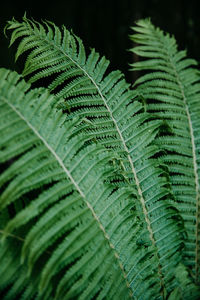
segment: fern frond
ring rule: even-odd
[[[99,55],[93,49],[86,59],[85,50],[81,40],[64,28],[61,30],[53,24],[46,23],[40,24],[24,19],[22,23],[15,21],[9,22],[8,29],[12,29],[11,45],[17,38],[22,38],[17,51],[17,57],[26,51],[31,50],[26,62],[23,74],[29,77],[30,82],[34,82],[39,79],[49,76],[54,75],[49,85],[49,89],[59,97],[65,97],[66,108],[69,112],[69,119],[78,116],[80,122],[75,133],[86,132],[89,139],[95,139],[109,149],[115,149],[117,157],[113,159],[113,164],[117,165],[118,171],[129,184],[135,197],[132,201],[137,210],[138,217],[144,231],[144,237],[141,238],[145,245],[138,243],[142,250],[136,261],[143,265],[140,271],[136,268],[131,269],[128,273],[132,278],[130,285],[135,296],[139,298],[145,293],[147,299],[151,294],[150,286],[158,286],[153,290],[161,290],[162,295],[165,289],[169,292],[174,286],[174,275],[171,270],[176,267],[181,256],[179,251],[182,243],[180,225],[175,220],[177,216],[177,211],[173,206],[173,198],[167,185],[163,170],[159,168],[156,161],[149,159],[156,153],[157,149],[150,145],[157,133],[161,122],[152,119],[148,114],[144,112],[141,104],[134,99],[136,94],[130,90],[121,73],[117,71],[105,75],[108,63],[104,58],[99,59]],[[148,257],[148,261],[143,261],[142,257]],[[141,283],[146,279],[145,286]],[[155,265],[157,271],[154,271]]]
[[[0,245],[0,263],[1,261],[0,276],[1,280],[0,285],[0,294],[2,300],[12,300],[16,299],[25,300],[29,299],[32,300],[41,299],[38,292],[39,281],[39,277],[37,271],[30,277],[27,276],[27,270],[26,266],[20,263],[20,254],[22,243],[22,239],[16,236],[11,234],[4,243]],[[53,300],[52,294],[52,290],[53,289],[49,288],[46,294],[42,299],[48,300]]]
[[[132,65],[134,70],[148,70],[147,74],[139,78],[136,82],[138,93],[141,93],[147,102],[147,109],[155,114],[157,118],[167,120],[171,130],[170,135],[166,134],[157,140],[158,145],[165,150],[165,154],[162,158],[164,162],[168,167],[170,172],[173,190],[176,196],[177,206],[180,210],[182,215],[187,233],[187,239],[185,245],[185,263],[193,270],[193,274],[197,283],[200,278],[200,233],[199,229],[200,207],[200,104],[199,100],[200,94],[200,80],[199,71],[193,67],[197,65],[196,60],[188,59],[185,51],[178,51],[175,39],[164,33],[159,29],[154,27],[149,20],[140,20],[133,29],[137,32],[130,38],[140,45],[130,50],[138,55],[145,58],[143,61],[137,62]]]
[[[9,300],[18,299],[20,295],[26,294],[27,298],[22,297],[21,299],[34,299],[37,293],[37,288],[38,282],[36,277],[32,277],[31,280],[27,277],[26,268],[20,264],[20,256],[21,248],[23,240],[21,237],[10,234],[4,244],[0,243],[0,263],[1,261],[0,276],[1,279],[0,284],[0,291],[1,299],[5,300]],[[0,225],[2,229],[6,224],[10,218],[8,211],[0,212]],[[0,238],[4,232],[3,230],[0,230]],[[1,293],[1,291],[4,291],[4,297]]]
[[[0,133],[2,137],[0,144],[0,151],[1,163],[14,159],[1,175],[0,180],[3,178],[2,192],[0,198],[1,212],[9,211],[13,204],[22,204],[12,208],[14,214],[8,215],[7,219],[2,219],[1,223],[4,243],[13,236],[19,236],[22,243],[21,262],[26,270],[26,276],[37,271],[37,277],[39,281],[38,295],[37,299],[66,299],[72,294],[77,297],[81,295],[86,286],[90,287],[89,293],[85,297],[90,300],[96,294],[101,294],[105,283],[109,282],[108,294],[118,291],[124,299],[130,298],[131,289],[127,278],[126,267],[122,263],[121,255],[126,257],[126,245],[117,240],[122,249],[120,254],[114,243],[114,237],[125,228],[135,226],[134,210],[131,214],[130,202],[132,197],[127,188],[117,192],[103,183],[103,175],[107,170],[110,157],[105,153],[105,149],[96,145],[85,147],[79,151],[83,143],[81,137],[70,138],[71,128],[75,121],[63,124],[64,117],[62,112],[57,112],[53,104],[56,100],[43,89],[28,91],[30,85],[26,84],[16,73],[1,69],[0,74],[0,103],[2,115],[0,125]],[[56,273],[60,281],[64,272],[68,271],[76,265],[78,270],[71,278],[71,286],[64,285],[64,294],[62,298],[63,286],[53,279]],[[112,193],[110,206],[116,206],[112,218],[109,209],[105,209]],[[47,271],[56,260],[57,263],[54,268]],[[82,283],[78,289],[75,288],[82,277]],[[130,241],[126,230],[126,243]],[[17,145],[17,152],[10,150]],[[85,256],[84,268],[80,267]],[[13,290],[17,289],[17,281],[13,286]],[[23,283],[19,284],[23,291]],[[29,295],[29,290],[27,290],[25,295]],[[105,211],[101,214],[103,207]],[[98,278],[93,274],[98,274]],[[9,295],[6,299],[11,299]],[[109,268],[109,272],[105,271]]]

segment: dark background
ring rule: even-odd
[[[166,1],[158,0],[67,0],[58,0],[46,2],[44,1],[29,1],[25,2],[4,0],[1,5],[0,18],[0,67],[5,67],[21,71],[19,65],[14,63],[15,46],[8,49],[8,39],[4,38],[3,30],[7,20],[11,20],[13,16],[19,21],[26,11],[28,17],[32,17],[37,20],[46,19],[53,21],[58,25],[64,24],[68,29],[72,28],[74,33],[83,39],[84,45],[89,48],[90,47],[95,48],[102,56],[105,55],[111,62],[111,69],[121,69],[129,82],[135,79],[133,74],[129,71],[129,63],[133,62],[134,58],[131,53],[127,51],[132,45],[128,37],[132,32],[129,27],[133,25],[135,21],[141,18],[150,17],[154,24],[169,33],[175,35],[180,49],[188,49],[188,55],[200,61],[200,24],[199,11],[197,7],[199,1],[170,0]]]

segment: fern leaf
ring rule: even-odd
[[[131,38],[140,45],[131,50],[139,56],[146,58],[143,61],[132,64],[134,70],[148,70],[148,74],[141,77],[136,81],[137,89],[147,101],[147,109],[155,114],[157,118],[167,120],[171,130],[170,135],[166,134],[156,141],[166,152],[162,159],[169,168],[174,193],[176,197],[177,205],[181,212],[184,222],[187,234],[187,239],[185,243],[185,262],[192,270],[197,283],[200,278],[200,234],[199,229],[200,205],[200,154],[199,150],[200,140],[200,104],[199,100],[200,90],[199,80],[200,81],[199,73],[193,66],[197,65],[197,61],[186,58],[186,51],[178,51],[175,39],[164,33],[159,29],[154,27],[149,20],[140,20],[133,29],[137,32]]]
[[[0,276],[1,280],[0,285],[0,291],[1,299],[6,300],[12,300],[18,298],[26,290],[26,294],[28,298],[21,298],[24,299],[33,299],[36,295],[37,287],[38,283],[36,277],[32,277],[32,279],[27,278],[26,268],[20,264],[20,255],[22,240],[20,237],[15,236],[11,234],[8,238],[5,243],[0,245],[0,263],[1,261]],[[1,291],[6,291],[2,297]],[[3,225],[2,219],[0,225]],[[4,234],[1,230],[0,234]],[[9,221],[9,215],[8,218]],[[2,217],[2,212],[1,215]]]
[[[69,111],[69,119],[78,116],[80,122],[74,134],[85,131],[89,139],[95,139],[109,149],[115,149],[117,157],[113,159],[113,164],[117,165],[118,173],[128,182],[135,196],[133,202],[136,207],[140,222],[144,224],[145,239],[150,246],[143,249],[142,255],[149,257],[149,262],[145,262],[139,274],[137,269],[129,271],[133,279],[131,285],[134,293],[137,297],[141,297],[141,278],[146,279],[144,269],[150,268],[153,275],[156,264],[158,280],[155,284],[161,286],[162,294],[166,288],[169,292],[173,287],[173,273],[171,269],[176,267],[181,257],[179,253],[182,242],[180,225],[176,220],[178,212],[173,206],[173,198],[167,186],[167,181],[161,168],[158,167],[157,162],[149,158],[155,155],[157,149],[150,145],[157,133],[161,122],[153,119],[143,111],[142,105],[134,99],[137,95],[130,90],[121,73],[117,71],[105,75],[108,64],[104,57],[100,59],[98,55],[93,49],[86,60],[84,48],[79,38],[69,32],[64,28],[62,33],[58,28],[47,23],[38,25],[24,18],[22,24],[15,21],[9,22],[8,29],[14,29],[11,40],[12,44],[18,37],[22,38],[17,51],[18,56],[31,49],[26,62],[23,74],[29,77],[30,82],[34,82],[45,77],[55,75],[55,79],[50,80],[49,89],[59,97],[63,96],[67,104],[65,109]],[[146,293],[151,293],[149,289],[154,279],[150,277],[145,286]],[[153,254],[149,256],[149,250]]]
[[[39,280],[38,299],[49,299],[55,296],[60,299],[61,290],[57,292],[57,282],[52,280],[56,273],[59,278],[63,278],[61,274],[76,263],[79,271],[71,278],[73,284],[65,290],[64,300],[70,292],[70,288],[74,289],[82,275],[85,283],[79,289],[74,291],[77,296],[81,294],[86,284],[91,283],[91,289],[87,299],[91,299],[93,294],[99,293],[107,280],[111,283],[108,293],[111,287],[119,288],[113,280],[118,278],[120,286],[119,291],[124,299],[130,298],[131,291],[124,267],[121,261],[120,255],[110,239],[109,226],[112,225],[113,234],[127,223],[126,215],[130,210],[130,192],[123,190],[117,204],[118,212],[123,217],[118,220],[117,215],[110,221],[110,217],[106,210],[102,217],[99,216],[110,194],[114,197],[113,206],[118,196],[110,187],[104,186],[102,177],[107,168],[100,167],[101,163],[107,165],[110,156],[106,155],[105,149],[96,145],[82,148],[79,155],[75,155],[82,145],[82,139],[77,137],[69,140],[72,123],[63,123],[63,112],[57,112],[53,104],[55,99],[46,91],[42,89],[26,91],[30,88],[16,73],[1,69],[0,76],[0,101],[1,109],[4,113],[1,119],[1,133],[2,139],[0,144],[1,154],[1,163],[14,158],[14,162],[2,174],[4,184],[0,199],[1,213],[10,209],[11,205],[22,202],[21,208],[14,209],[15,215],[9,217],[7,221],[1,222],[3,239],[14,236],[21,235],[21,262],[26,270],[26,274],[33,274],[37,269],[37,276]],[[79,261],[85,255],[98,253],[99,242],[102,248],[95,263],[91,265],[92,259],[88,261],[83,270]],[[93,272],[100,274],[109,267],[110,272],[102,277],[93,277]],[[50,272],[46,272],[55,259],[58,264]],[[18,143],[18,150],[15,154],[9,150]],[[19,283],[19,288],[23,290],[26,281]],[[24,295],[29,295],[33,292],[27,289]],[[18,280],[12,287],[17,290]],[[52,192],[54,185],[58,195]],[[11,290],[6,299],[11,299]],[[134,215],[131,223],[134,227]],[[56,233],[52,239],[52,232]],[[12,119],[16,121],[14,126]],[[124,246],[122,253],[126,251]],[[43,238],[39,239],[43,233]],[[23,276],[19,280],[23,280]]]

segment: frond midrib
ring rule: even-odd
[[[25,239],[17,235],[10,233],[4,231],[6,230],[0,229],[0,234],[5,235],[5,234],[10,237],[13,238],[14,238],[19,241],[24,242],[25,240]]]
[[[103,233],[105,239],[108,243],[110,248],[113,253],[114,256],[117,261],[118,265],[121,270],[124,279],[127,287],[129,289],[129,293],[128,293],[131,299],[134,299],[129,282],[128,283],[128,278],[122,263],[115,247],[111,241],[110,238],[105,229],[99,218],[95,212],[91,204],[86,200],[86,196],[85,195],[75,180],[70,172],[65,166],[62,160],[61,159],[54,150],[34,127],[15,107],[15,106],[8,102],[6,98],[2,96],[1,95],[1,99],[18,115],[20,119],[24,121],[27,125],[34,133],[43,143],[47,148],[56,160],[64,172],[71,181],[72,183],[75,187],[77,191],[81,196],[84,200],[84,201],[91,212],[98,225],[98,226]],[[10,237],[14,237],[19,240],[23,241],[23,239],[14,235],[11,234]],[[4,231],[0,229],[0,233],[4,233]]]

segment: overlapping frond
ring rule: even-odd
[[[20,264],[20,254],[22,242],[22,238],[11,235],[4,243],[0,245],[0,263],[1,261],[0,276],[1,280],[0,285],[0,290],[4,290],[4,297],[1,293],[1,299],[7,300],[16,299],[26,300],[29,299],[36,299],[38,283],[38,279],[35,275],[28,279],[26,268]],[[49,299],[53,299],[50,296]]]
[[[187,233],[187,237],[185,245],[185,263],[191,267],[197,283],[200,278],[200,233],[199,229],[200,209],[200,100],[200,77],[199,72],[195,67],[197,64],[196,60],[188,59],[185,51],[178,51],[175,39],[164,33],[159,29],[154,27],[149,20],[140,20],[133,29],[137,32],[130,38],[140,45],[130,50],[136,54],[144,58],[142,61],[137,62],[132,65],[134,70],[144,70],[149,72],[136,81],[138,93],[141,93],[147,103],[147,109],[160,119],[167,120],[170,128],[170,132],[157,140],[158,146],[166,151],[162,158],[169,169],[173,189],[177,202],[177,206],[180,210],[182,215]]]
[[[124,185],[129,185],[137,199],[132,201],[136,207],[139,222],[144,224],[144,237],[138,240],[138,246],[142,246],[143,258],[148,256],[148,260],[144,259],[144,265],[140,273],[136,268],[129,271],[132,278],[131,285],[134,295],[139,298],[144,296],[144,289],[140,286],[146,275],[152,273],[156,265],[157,289],[163,297],[165,290],[169,292],[173,287],[174,272],[172,271],[177,265],[181,258],[180,252],[181,242],[181,232],[176,210],[173,206],[173,197],[170,193],[163,170],[159,167],[156,160],[150,159],[158,150],[150,144],[157,134],[161,122],[153,119],[143,109],[141,104],[134,99],[137,94],[130,90],[121,73],[117,71],[105,75],[108,64],[104,57],[100,59],[98,55],[93,49],[87,59],[81,40],[64,28],[61,32],[54,24],[47,23],[41,24],[24,19],[22,23],[15,21],[9,22],[8,29],[12,30],[11,44],[21,37],[17,52],[17,57],[26,51],[31,50],[26,62],[23,74],[28,77],[31,83],[48,76],[50,81],[49,89],[59,97],[64,97],[65,101],[60,107],[67,111],[70,118],[78,115],[79,121],[76,132],[86,132],[89,139],[99,142],[108,148],[115,149],[117,155],[113,159],[113,163],[117,168],[119,174],[124,180]],[[152,275],[147,275],[149,279],[145,281],[145,291],[151,292],[150,287],[155,284]],[[140,255],[137,261],[141,261]],[[52,74],[54,75],[51,81]]]

